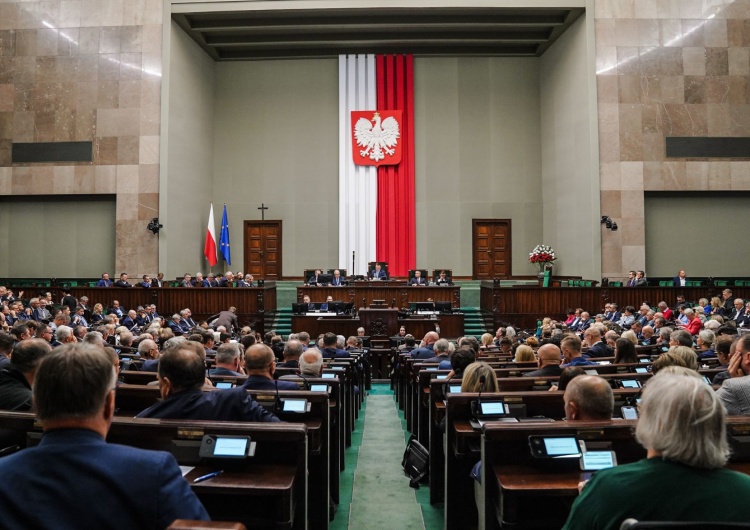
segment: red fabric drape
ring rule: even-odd
[[[414,134],[413,55],[377,55],[376,60],[377,110],[403,110],[401,135],[402,147],[402,159],[398,165],[382,166],[378,168],[378,201],[376,217],[376,260],[389,263],[389,275],[406,276],[409,269],[415,268],[416,257]]]

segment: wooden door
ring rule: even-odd
[[[511,219],[473,219],[473,279],[492,279],[496,278],[509,279],[512,274],[511,263]]]
[[[275,221],[244,221],[244,272],[252,274],[256,279],[282,280],[282,220]]]

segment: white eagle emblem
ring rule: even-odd
[[[399,125],[397,120],[391,116],[382,121],[380,115],[376,112],[371,121],[360,117],[355,126],[354,135],[357,145],[364,148],[359,154],[363,157],[368,157],[376,163],[385,158],[385,154],[393,156],[395,152],[395,147],[400,136]]]

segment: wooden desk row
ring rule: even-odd
[[[347,303],[354,303],[356,307],[368,307],[376,300],[384,300],[386,305],[402,308],[408,308],[410,302],[446,301],[451,303],[453,308],[457,309],[461,307],[460,292],[460,286],[431,286],[417,287],[404,285],[400,282],[380,281],[365,281],[363,282],[355,282],[350,286],[333,287],[301,286],[297,287],[297,301],[302,302],[305,295],[310,296],[311,302],[325,302],[327,297],[331,296],[335,301],[343,301]]]
[[[428,332],[434,331],[439,327],[441,337],[456,338],[464,335],[464,317],[463,313],[447,314],[440,314],[433,317],[415,315],[405,318],[398,318],[398,310],[368,310],[363,308],[359,310],[359,316],[320,316],[313,314],[292,316],[292,332],[307,331],[312,337],[316,337],[327,332],[332,332],[346,337],[356,336],[358,327],[364,327],[366,336],[373,336],[375,331],[381,332],[386,337],[397,335],[400,327],[404,326],[407,332],[419,340]]]
[[[697,302],[701,298],[721,297],[721,292],[726,287],[640,287],[636,288],[620,287],[553,287],[523,286],[503,287],[495,286],[492,281],[482,281],[480,287],[480,305],[482,309],[493,314],[496,329],[503,321],[525,329],[535,329],[537,321],[547,316],[564,321],[566,308],[583,308],[593,316],[602,310],[606,303],[617,303],[620,308],[630,305],[638,309],[643,302],[649,302],[652,307],[662,300],[672,307],[678,295],[684,295],[687,301]],[[732,286],[733,297],[750,298],[750,287],[736,287]]]
[[[265,314],[276,310],[276,281],[266,281],[264,287],[242,288],[154,288],[144,289],[139,287],[125,288],[104,288],[74,287],[70,289],[72,295],[78,299],[83,296],[89,297],[89,306],[93,307],[96,303],[100,303],[106,308],[110,307],[113,300],[118,300],[123,308],[132,309],[149,304],[156,304],[157,312],[168,322],[172,315],[186,308],[190,308],[196,322],[227,309],[232,306],[236,307],[238,319],[241,325],[250,323],[254,330],[265,333],[264,318]],[[54,300],[62,300],[62,290],[58,288],[43,288],[44,292],[51,292]],[[24,295],[29,298],[37,294],[36,288],[26,288]]]

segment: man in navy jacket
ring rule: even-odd
[[[83,344],[74,344],[59,347],[47,355],[37,370],[33,392],[38,417],[44,430],[40,444],[0,459],[0,475],[14,487],[6,489],[0,499],[1,526],[8,528],[44,528],[67,529],[94,528],[124,529],[141,528],[166,528],[176,519],[210,520],[208,514],[184,478],[173,456],[166,452],[145,450],[109,443],[105,440],[114,414],[116,375],[111,359],[101,348]],[[96,496],[96,502],[92,502],[92,491]]]

